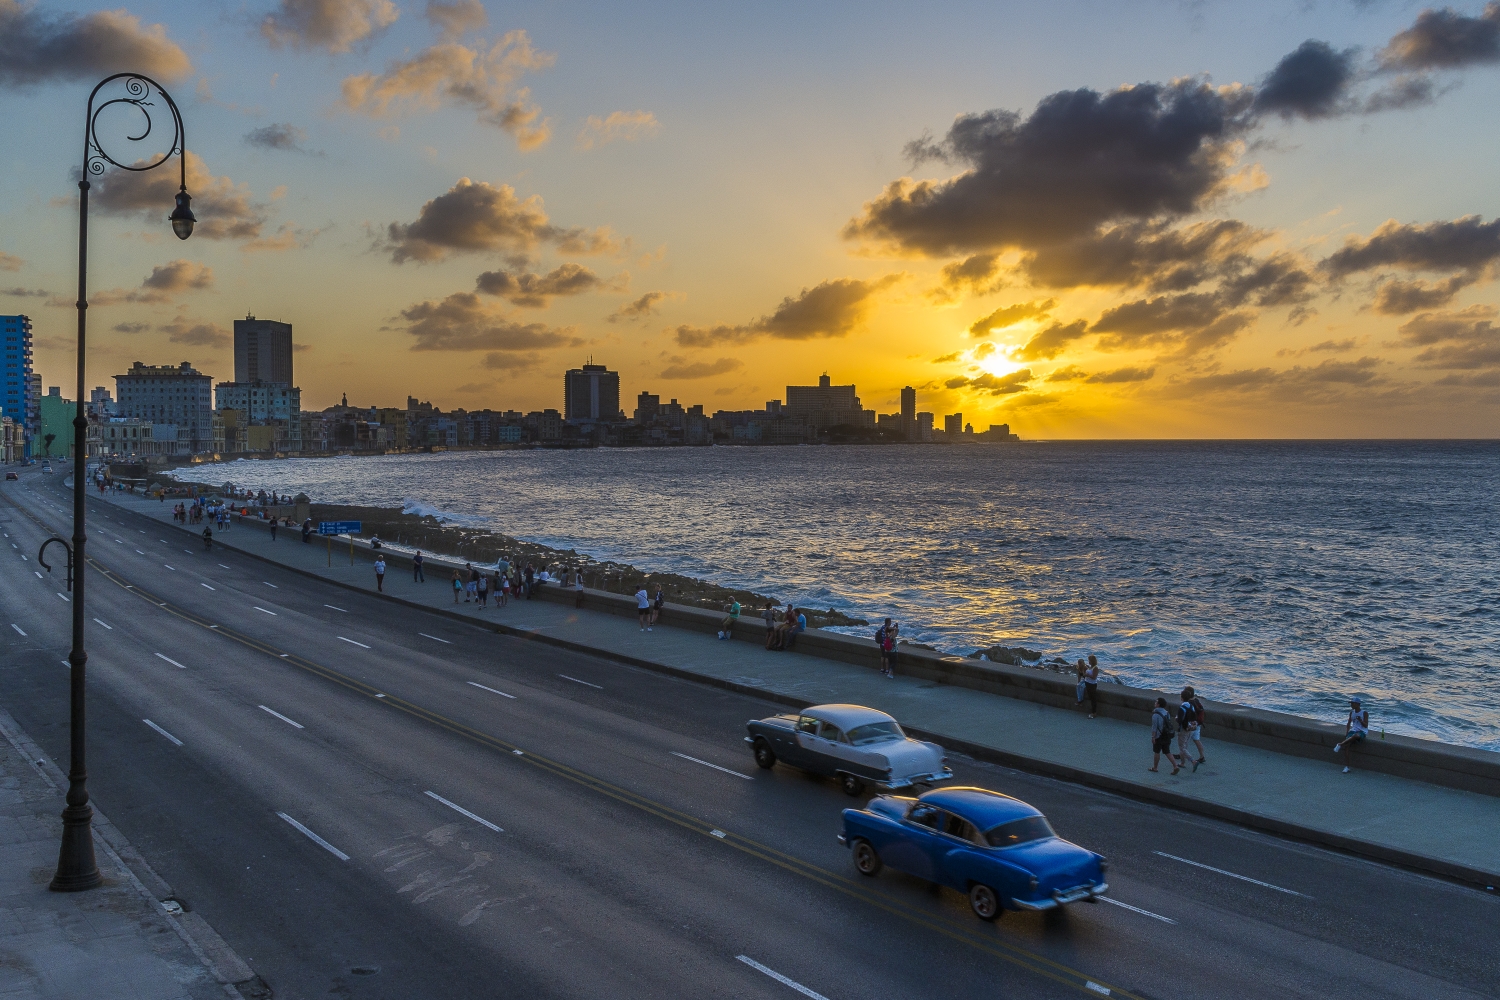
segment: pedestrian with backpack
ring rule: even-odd
[[[1158,697],[1152,714],[1151,727],[1151,742],[1153,753],[1153,764],[1148,770],[1157,773],[1161,754],[1165,753],[1172,766],[1171,774],[1176,776],[1181,766],[1172,753],[1172,746],[1174,727],[1171,715],[1165,697]]]
[[[1177,714],[1178,731],[1177,740],[1184,766],[1190,762],[1192,771],[1196,772],[1200,762],[1192,755],[1192,739],[1191,732],[1198,726],[1196,710],[1191,701],[1191,690],[1186,688],[1181,691]]]
[[[1202,734],[1206,719],[1206,713],[1202,700],[1196,696],[1195,689],[1189,685],[1185,690],[1186,701],[1193,707],[1195,715],[1195,724],[1191,730],[1191,736],[1196,752],[1196,762],[1199,766],[1207,763],[1203,748]]]

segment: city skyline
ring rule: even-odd
[[[89,383],[100,383],[138,357],[230,372],[232,317],[253,313],[295,325],[306,408],[323,409],[345,392],[396,401],[412,393],[446,408],[557,407],[549,376],[591,353],[616,359],[625,400],[643,389],[731,410],[758,407],[797,371],[842,370],[878,412],[898,411],[904,385],[922,392],[927,410],[1012,426],[1026,438],[1492,436],[1500,418],[1500,352],[1494,320],[1500,225],[1489,169],[1496,139],[1481,128],[1500,84],[1500,8],[1473,3],[1435,10],[1368,4],[1235,8],[954,8],[946,25],[800,11],[798,42],[784,40],[785,11],[741,12],[732,30],[666,5],[582,20],[558,8],[336,1],[318,21],[290,1],[238,12],[139,3],[127,9],[0,6],[10,44],[70,54],[51,66],[15,55],[0,81],[29,156],[0,193],[0,310],[33,317],[36,371],[68,384],[76,207],[70,131],[53,129],[120,52],[165,81],[183,106],[199,232],[175,246],[159,231],[172,197],[160,178],[114,174],[97,182]],[[923,70],[898,81],[883,69],[908,59]]]

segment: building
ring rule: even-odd
[[[234,381],[238,383],[260,382],[294,384],[292,325],[270,320],[259,320],[248,314],[246,319],[233,321]]]
[[[39,398],[39,422],[35,449],[44,457],[71,458],[73,454],[74,434],[73,421],[77,413],[74,402],[63,397],[60,392],[60,387],[50,387],[47,394]]]
[[[119,415],[117,405],[113,399],[109,390],[102,386],[91,389],[89,401],[86,407],[86,413],[89,417],[100,418]]]
[[[29,444],[39,422],[38,401],[31,397],[38,384],[32,377],[32,324],[27,315],[0,315],[0,334],[4,339],[3,367],[0,367],[0,415],[10,418],[15,427],[11,433],[23,435],[23,458],[29,451]]]
[[[830,375],[821,375],[817,386],[786,386],[786,404],[782,417],[805,423],[815,428],[847,425],[861,427],[874,427],[875,413],[862,408],[855,385],[832,385]]]
[[[170,424],[154,424],[149,420],[127,417],[115,417],[89,423],[86,442],[88,458],[105,458],[112,459],[180,456],[188,454],[178,434],[178,427]]]
[[[660,399],[659,395],[643,391],[638,395],[637,406],[634,415],[635,422],[639,424],[646,424],[651,422],[655,419],[660,408]]]
[[[963,421],[961,412],[944,416],[944,432],[948,439],[956,441],[962,437],[963,431]]]
[[[8,416],[0,416],[0,461],[7,464],[24,460],[25,440],[24,430],[21,425],[16,423]]]
[[[579,369],[568,370],[565,374],[565,403],[562,418],[571,422],[617,421],[621,419],[619,374],[602,365],[593,364],[591,359]]]
[[[179,442],[190,455],[212,450],[214,443],[213,426],[212,377],[194,370],[188,361],[176,366],[148,366],[136,361],[127,373],[115,376],[118,411],[121,416],[145,421],[154,424],[172,424],[178,428]]]
[[[300,399],[300,389],[283,382],[220,382],[215,388],[215,409],[222,412],[232,410],[242,413],[245,427],[263,427],[271,430],[254,434],[255,441],[270,440],[267,446],[234,448],[229,441],[227,424],[225,450],[262,451],[268,450],[303,451]],[[251,437],[247,435],[237,443],[248,443]]]
[[[909,424],[914,424],[916,420],[916,390],[910,386],[905,386],[900,393],[900,414],[903,420]]]

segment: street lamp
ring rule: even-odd
[[[77,402],[74,426],[74,521],[71,547],[59,539],[67,550],[72,586],[72,647],[70,653],[70,745],[71,759],[58,867],[50,886],[53,891],[79,891],[94,888],[102,882],[95,858],[91,829],[92,811],[86,786],[85,745],[86,654],[84,648],[85,521],[87,425],[85,410],[85,354],[87,294],[87,239],[89,175],[101,175],[109,164],[137,173],[156,168],[177,154],[181,162],[180,188],[170,220],[175,234],[185,241],[191,234],[195,222],[185,184],[185,137],[183,123],[175,102],[158,83],[138,73],[120,73],[101,80],[89,97],[86,121],[83,168],[78,184],[80,192],[79,274],[77,308]],[[106,151],[97,131],[100,117],[109,109],[135,111],[140,134],[124,133],[131,142],[143,141],[151,134],[157,95],[170,113],[174,130],[166,151],[150,162],[121,163]],[[103,90],[111,86],[115,94],[95,105]]]

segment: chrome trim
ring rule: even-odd
[[[1107,883],[1080,885],[1067,890],[1055,890],[1048,899],[1039,901],[1024,900],[1012,897],[1011,903],[1018,909],[1033,911],[1042,911],[1056,908],[1086,899],[1092,899],[1107,892],[1109,887]]]
[[[915,784],[924,783],[933,783],[950,780],[955,776],[950,768],[945,767],[942,771],[889,780],[870,780],[876,787],[892,791],[897,789],[910,787]]]
[[[848,846],[848,842],[845,834],[840,832],[837,836],[837,840],[841,845]]]

